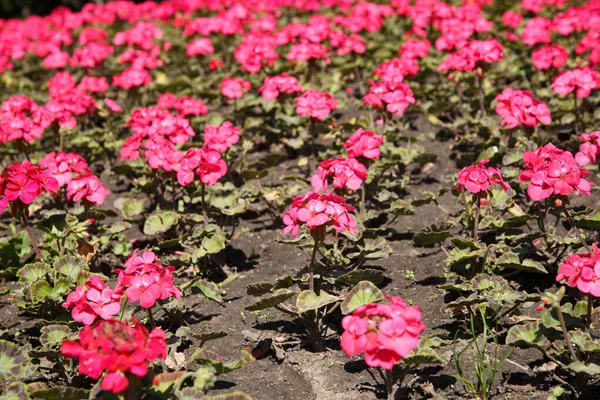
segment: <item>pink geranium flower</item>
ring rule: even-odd
[[[322,92],[312,89],[308,89],[300,96],[294,99],[297,104],[296,111],[300,116],[309,116],[318,120],[324,120],[330,113],[336,109],[338,104],[335,98],[330,94],[326,92]]]
[[[463,187],[473,194],[484,194],[489,191],[490,186],[496,184],[500,185],[503,190],[510,190],[510,185],[503,180],[500,170],[496,168],[486,167],[484,166],[491,160],[487,159],[484,159],[473,165],[464,168],[459,172],[457,190],[461,190]]]
[[[501,94],[497,96],[495,100],[498,104],[495,111],[502,117],[501,126],[511,129],[521,125],[534,127],[539,124],[548,125],[552,122],[550,112],[545,103],[534,98],[531,92],[524,90],[515,90],[511,88],[505,88]]]
[[[243,97],[244,93],[248,92],[251,88],[250,82],[239,78],[225,78],[221,83],[221,92],[224,97],[228,99],[237,99]]]
[[[371,131],[366,131],[359,127],[348,140],[342,143],[346,149],[349,157],[355,158],[362,157],[373,160],[378,159],[380,155],[379,147],[383,144],[383,137]]]

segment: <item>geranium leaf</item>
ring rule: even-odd
[[[357,284],[345,297],[340,307],[343,314],[348,314],[361,306],[382,301],[384,297],[383,293],[371,282],[367,281],[362,281]]]
[[[303,290],[298,296],[296,300],[296,306],[299,313],[303,313],[309,311],[319,309],[327,305],[337,302],[340,299],[323,291],[321,291],[318,296],[314,291],[310,290]]]

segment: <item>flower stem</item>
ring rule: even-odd
[[[361,186],[361,200],[360,215],[362,220],[364,225],[364,219],[366,212],[366,195],[365,182],[363,182]]]
[[[208,214],[207,207],[205,199],[205,194],[206,188],[205,190],[206,185],[205,183],[201,183],[201,204],[203,213],[203,217],[204,227],[206,228],[208,224]]]
[[[152,308],[151,307],[147,309],[148,319],[150,325],[153,330],[155,328],[155,324],[152,312]]]
[[[392,376],[392,371],[386,369],[384,375],[385,378],[386,388],[389,400],[393,400],[394,398],[394,387],[393,389],[394,384]]]
[[[573,92],[574,96],[574,103],[575,123],[575,131],[576,135],[579,135],[579,109],[577,101],[577,97],[576,92]]]
[[[487,115],[485,104],[483,86],[483,72],[481,76],[477,74],[475,75],[476,83],[478,87],[479,91],[479,96],[480,108],[483,116]]]
[[[571,345],[569,336],[564,319],[560,306],[555,304],[553,307],[557,314],[560,324],[562,332],[564,337],[565,343],[572,358],[574,362],[577,361],[577,357],[574,350]]]
[[[593,252],[591,250],[585,241],[579,229],[576,225],[572,217],[569,212],[567,207],[564,207],[563,210],[566,217],[576,234],[578,239],[589,254]]]
[[[313,290],[318,296],[318,287],[316,292],[315,290],[314,273],[314,269],[319,242],[316,239],[314,242],[313,250],[309,267],[309,288],[312,292]]]
[[[25,212],[23,212],[21,216],[21,220],[23,224],[33,246],[37,257],[41,262],[45,262],[43,255],[40,249],[37,244],[30,226]]]
[[[119,319],[121,321],[123,320],[126,307],[128,303],[128,298],[125,298],[125,301],[121,310],[120,316]]]
[[[474,242],[478,242],[479,240],[478,230],[479,218],[481,205],[480,196],[475,194],[474,199],[476,202],[476,208],[473,225],[473,234]]]
[[[587,305],[587,313],[586,326],[586,330],[590,331],[589,330],[591,326],[593,310],[593,296],[590,294],[588,294]]]

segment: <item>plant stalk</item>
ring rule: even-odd
[[[479,195],[475,195],[474,198],[476,202],[476,208],[473,225],[473,234],[474,242],[478,242],[479,240],[478,227],[480,212],[481,206],[481,200]]]
[[[21,216],[21,220],[33,246],[37,257],[41,262],[45,262],[43,255],[40,249],[37,244],[30,226],[25,212],[23,212]]]
[[[593,310],[593,296],[590,294],[588,294],[587,305],[587,314],[586,325],[586,329],[588,332],[591,326]]]
[[[554,305],[553,307],[557,313],[558,318],[560,323],[561,329],[564,337],[565,343],[573,360],[574,361],[578,361],[574,350],[571,345],[570,339],[562,313],[560,306]]]
[[[202,182],[201,185],[201,204],[203,213],[203,217],[204,227],[206,228],[208,224],[208,214],[206,202],[205,200],[206,184]]]
[[[152,312],[152,307],[151,307],[147,309],[148,319],[149,322],[152,329],[156,328],[155,327],[155,324]]]
[[[315,290],[314,273],[314,269],[319,242],[316,239],[314,242],[313,250],[309,267],[309,289],[315,292],[318,296],[318,287],[316,292]]]
[[[394,384],[392,376],[392,370],[388,370],[386,369],[384,374],[388,399],[389,400],[393,400],[394,398]]]
[[[587,252],[591,254],[592,252],[590,248],[583,238],[579,229],[576,225],[574,221],[567,208],[568,207],[563,207],[564,213],[572,228],[575,232],[577,236],[578,239],[586,250]]]

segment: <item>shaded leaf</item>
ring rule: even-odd
[[[348,314],[363,305],[380,302],[384,299],[384,295],[374,284],[368,281],[362,281],[357,284],[345,297],[341,305],[341,310],[343,314]]]
[[[290,298],[296,294],[295,292],[283,289],[270,296],[269,298],[264,298],[253,304],[245,308],[246,310],[251,311],[257,311],[265,309],[274,307],[282,303]]]
[[[313,310],[319,309],[327,305],[337,302],[339,298],[331,295],[322,290],[318,296],[313,290],[303,290],[298,296],[296,300],[296,306],[299,313],[303,313],[308,311]]]

